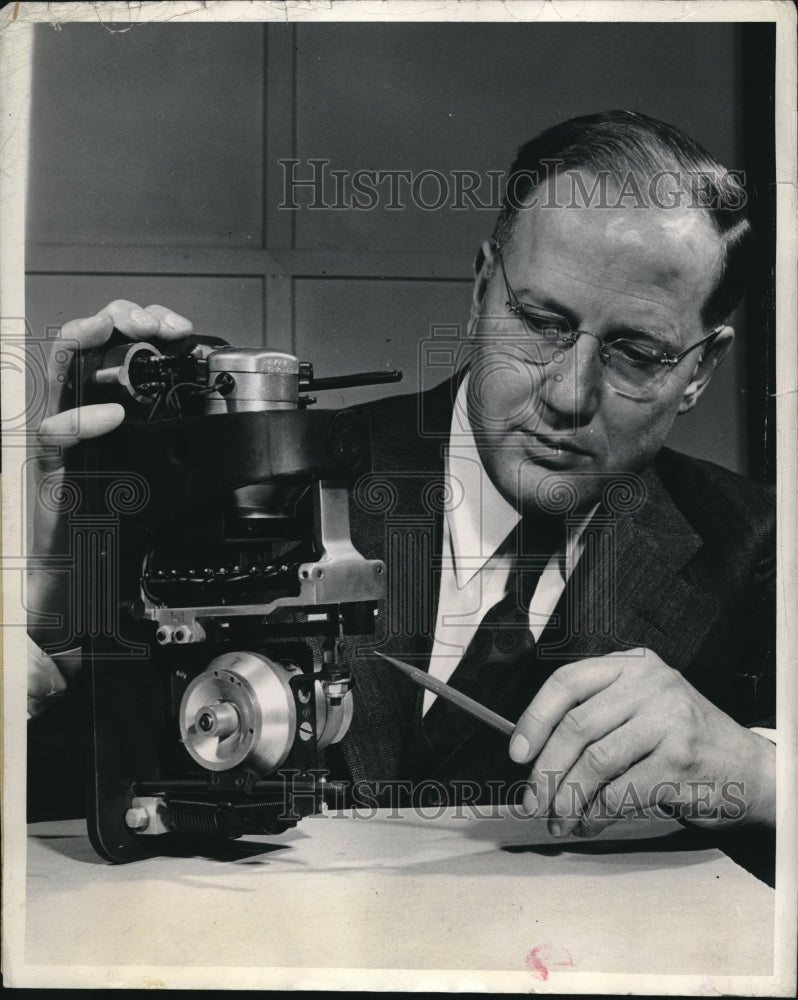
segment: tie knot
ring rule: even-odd
[[[518,607],[528,610],[530,604],[541,575],[553,554],[564,541],[564,528],[561,522],[553,523],[551,519],[523,518],[507,537],[505,553],[513,559],[507,586],[507,595],[514,598]]]
[[[520,520],[515,530],[517,537],[517,550],[520,555],[530,557],[550,557],[564,541],[566,536],[566,526],[563,519],[544,515],[528,515]]]

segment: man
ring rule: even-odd
[[[695,405],[734,339],[726,320],[739,298],[751,243],[739,185],[709,154],[671,127],[641,115],[616,111],[557,125],[523,147],[511,172],[505,209],[477,259],[468,349],[456,378],[422,397],[400,396],[370,406],[376,472],[354,491],[353,539],[366,556],[387,559],[391,585],[380,650],[418,663],[516,723],[511,742],[422,694],[361,646],[349,644],[356,681],[354,722],[344,741],[326,752],[329,768],[358,782],[431,782],[455,798],[520,798],[525,813],[547,816],[552,834],[596,833],[630,807],[658,805],[699,826],[773,825],[775,818],[775,746],[753,728],[773,715],[773,504],[770,492],[716,467],[662,448],[675,417]],[[67,324],[61,334],[88,346],[105,341],[114,326],[133,338],[185,336],[191,323],[164,308],[117,301],[90,319]],[[65,412],[45,420],[41,441],[63,444],[110,430],[122,419],[119,407],[86,408],[79,425]],[[35,655],[34,701],[60,677],[49,660]],[[55,594],[46,578],[36,577],[30,605],[50,608]],[[50,520],[36,533],[46,552],[58,524]]]

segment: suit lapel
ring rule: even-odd
[[[684,570],[701,545],[701,540],[672,501],[653,468],[644,476],[645,500],[637,512],[625,514],[601,508],[587,530],[586,549],[573,575],[560,610],[563,620],[558,645],[568,661],[640,646],[650,648],[672,667],[685,672],[721,611],[716,597],[693,585]],[[545,632],[542,645],[554,648]]]
[[[381,522],[380,556],[388,565],[388,635],[380,650],[425,666],[431,653],[439,593],[439,573],[445,503],[444,465],[445,449],[449,437],[452,408],[457,385],[453,379],[418,397],[409,397],[405,411],[378,425],[373,443],[375,482],[383,482],[395,499]]]

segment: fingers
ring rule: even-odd
[[[632,781],[631,768],[652,752],[658,744],[659,737],[647,719],[635,718],[607,734],[588,746],[559,784],[550,807],[549,830],[554,833],[563,836],[572,832],[579,823],[583,815],[589,815],[598,793],[615,779],[623,776],[624,785]],[[646,788],[643,794],[647,795],[650,789]]]
[[[145,311],[135,303],[125,300],[115,300],[93,316],[72,320],[63,325],[51,353],[51,382],[63,383],[65,374],[75,352],[99,347],[109,339],[114,327],[135,341],[159,335],[161,324],[161,316]]]
[[[124,408],[116,402],[90,405],[61,412],[45,418],[40,427],[37,438],[42,446],[51,446],[70,447],[80,441],[96,437],[109,432],[121,424],[125,415]]]
[[[100,346],[108,340],[115,328],[133,340],[142,340],[155,337],[170,340],[180,339],[191,333],[193,328],[189,320],[165,307],[155,304],[143,309],[135,303],[127,300],[114,300],[93,316],[73,320],[64,324],[57,339],[53,343],[48,359],[48,378],[49,388],[47,412],[51,415],[61,410],[63,392],[68,383],[69,371],[75,353]]]
[[[115,300],[93,316],[71,320],[64,324],[50,354],[49,365],[50,397],[51,401],[50,412],[56,412],[59,408],[61,391],[67,380],[68,369],[76,352],[101,346],[109,339],[115,327],[135,340],[157,335],[161,324],[160,318],[143,310],[134,303],[124,300]]]
[[[66,689],[67,683],[54,661],[41,650],[28,638],[27,686],[28,714],[29,718],[36,716],[42,711],[46,704],[46,699],[62,694]]]
[[[518,721],[509,749],[510,757],[518,763],[527,763],[536,758],[563,717],[573,708],[609,686],[620,676],[624,662],[617,657],[607,656],[580,661],[560,668],[548,679]]]
[[[601,753],[591,749],[597,742],[619,728],[631,718],[637,706],[637,698],[621,698],[613,685],[602,690],[587,701],[569,709],[554,729],[535,761],[531,776],[531,783],[537,794],[530,788],[524,800],[529,815],[546,814],[563,780],[586,753]]]
[[[104,310],[93,316],[69,321],[62,326],[59,336],[61,340],[72,342],[68,346],[72,351],[88,349],[99,346],[107,341],[110,336],[114,326],[113,317]]]
[[[667,805],[672,802],[678,803],[678,785],[675,781],[661,780],[660,766],[656,760],[656,755],[652,754],[631,767],[600,790],[591,808],[585,812],[574,832],[583,837],[594,837],[613,823],[627,815],[639,814],[644,809],[654,809],[659,805],[662,815],[668,814]]]
[[[155,337],[166,339],[178,339],[190,333],[193,328],[191,322],[184,317],[162,306],[152,305],[144,309],[137,304],[127,300],[116,300],[105,307],[98,315],[110,318],[112,326],[135,341]]]
[[[27,671],[27,695],[28,717],[32,718],[40,714],[56,698],[63,694],[69,685],[73,683],[82,669],[80,649],[75,649],[60,655],[57,662],[41,650],[32,639],[28,636],[27,649],[28,654]]]
[[[175,339],[187,336],[193,331],[193,326],[190,320],[162,306],[153,304],[146,307],[145,312],[158,320],[159,324],[158,336],[164,339]]]
[[[150,337],[160,337],[164,339],[176,339],[188,335],[194,328],[189,320],[165,307],[154,304],[144,309],[136,303],[126,300],[114,300],[93,316],[69,321],[62,326],[60,339],[73,341],[73,349],[82,350],[100,346],[108,340],[114,328],[134,340],[141,340]]]

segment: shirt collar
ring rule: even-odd
[[[469,375],[465,376],[458,390],[453,411],[445,467],[446,495],[452,498],[446,509],[446,521],[456,582],[459,589],[465,587],[486,565],[521,519],[519,513],[497,490],[483,466],[467,413],[467,389]],[[559,548],[555,556],[562,577],[565,582],[581,554],[582,534],[597,508],[597,503],[582,519],[568,524],[567,543]]]
[[[461,589],[485,566],[520,520],[518,512],[496,489],[482,464],[467,413],[467,389],[469,376],[467,374],[459,387],[453,410],[445,467],[446,494],[453,499],[445,511],[457,586]]]

